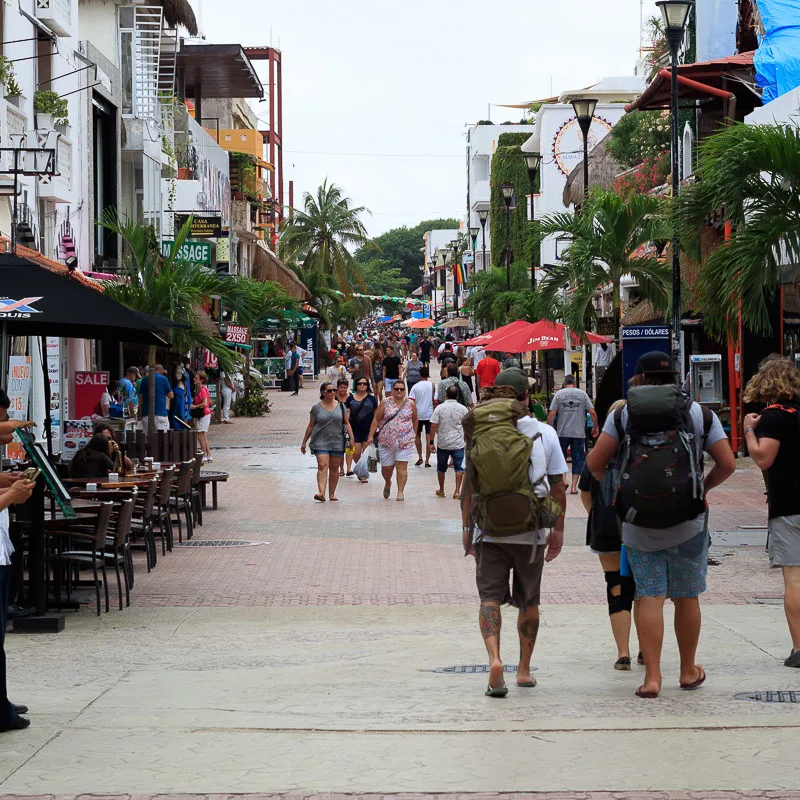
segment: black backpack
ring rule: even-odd
[[[635,387],[629,390],[627,403],[628,417],[618,459],[616,505],[617,512],[623,521],[649,528],[664,529],[695,518],[705,510],[702,457],[704,442],[696,442],[691,414],[692,401],[676,385]],[[714,417],[709,410],[703,407],[704,440],[708,434]],[[615,411],[615,425],[620,432],[622,408]]]

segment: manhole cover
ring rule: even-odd
[[[792,691],[779,691],[764,691],[741,693],[735,695],[735,699],[760,702],[783,703],[800,703],[800,692]]]
[[[225,547],[248,546],[266,544],[265,542],[258,542],[234,540],[193,540],[174,545],[177,547]]]
[[[489,673],[489,664],[471,664],[469,665],[459,665],[436,668],[430,671],[437,673],[462,674]],[[506,664],[504,667],[504,672],[509,673],[515,673],[517,670],[517,665],[512,665]],[[531,667],[532,672],[536,670],[536,667]]]

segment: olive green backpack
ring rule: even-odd
[[[539,432],[531,439],[517,429],[517,421],[528,413],[519,401],[505,398],[496,398],[480,403],[464,420],[464,427],[467,438],[467,478],[472,491],[472,520],[484,536],[503,537],[552,527],[562,513],[561,506],[548,495],[538,498],[534,488],[545,481],[544,475],[533,484],[528,477],[532,447],[541,436]]]

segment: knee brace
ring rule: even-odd
[[[631,576],[621,576],[619,571],[608,571],[604,573],[607,586],[607,598],[610,615],[624,611],[630,612],[632,610],[635,591],[635,582]],[[612,589],[617,586],[620,586],[620,594],[615,596],[612,592]]]

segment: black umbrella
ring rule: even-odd
[[[111,334],[124,341],[149,344],[166,344],[155,332],[182,326],[181,324],[131,310],[99,291],[66,274],[60,274],[29,260],[10,254],[0,254],[0,330],[10,336],[57,336],[69,338],[102,338]]]

